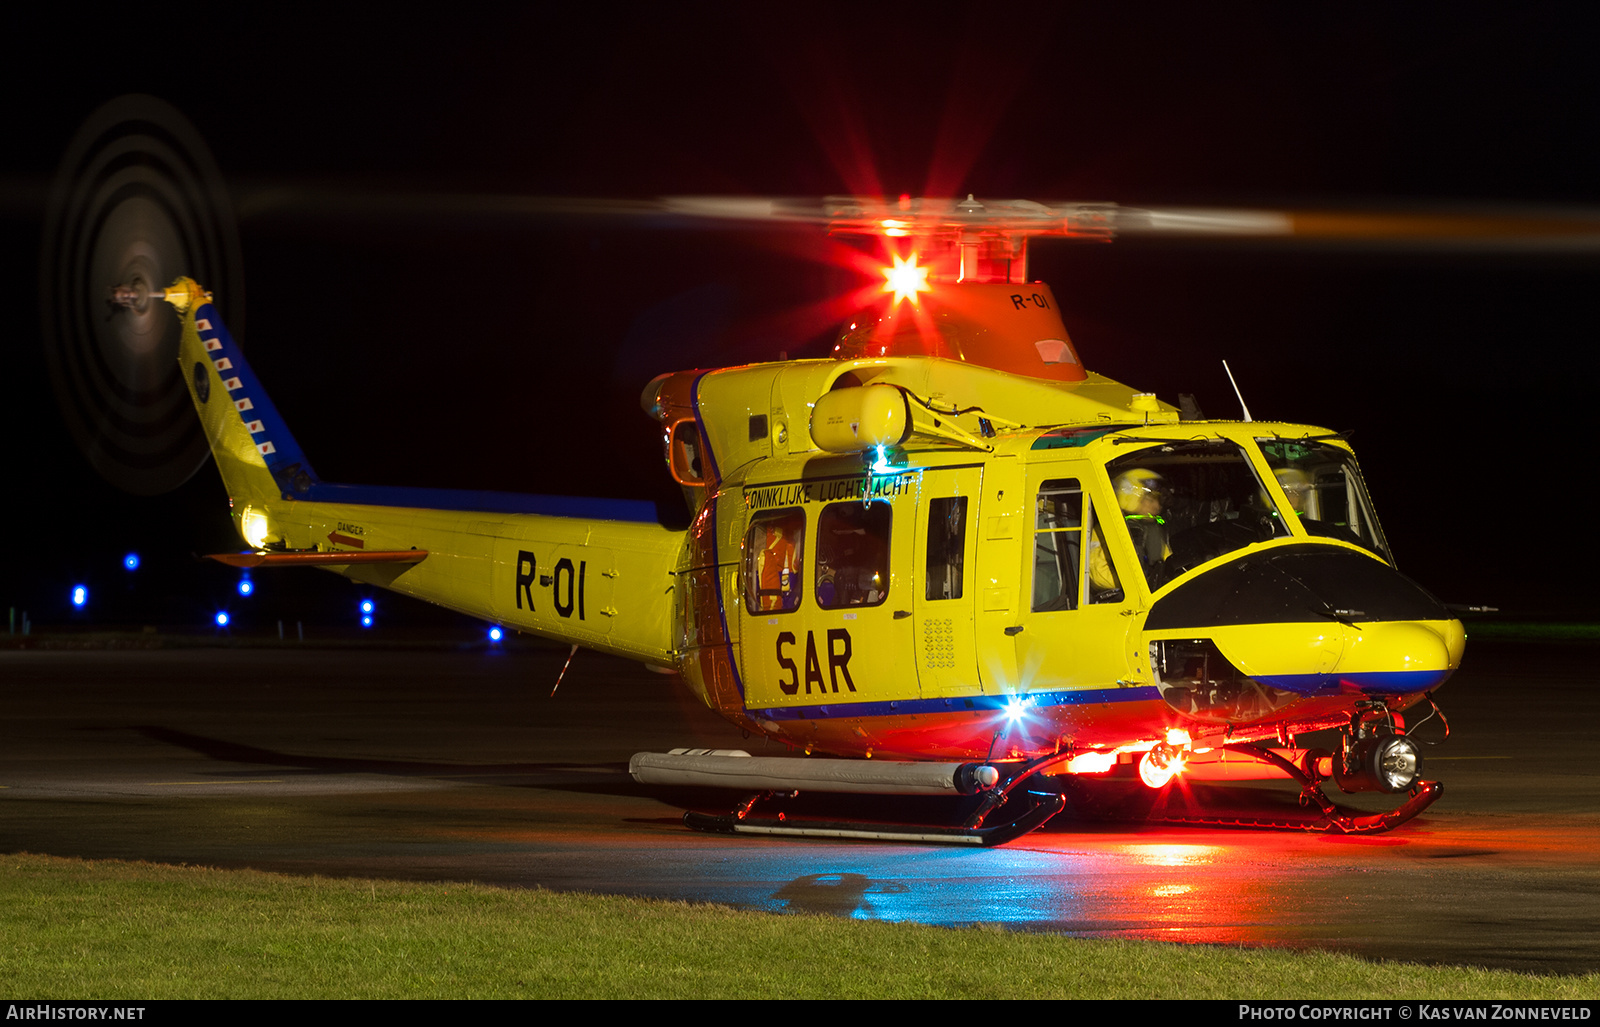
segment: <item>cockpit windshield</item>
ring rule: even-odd
[[[1151,591],[1198,565],[1254,543],[1291,535],[1245,452],[1236,443],[1219,439],[1165,442],[1112,460],[1107,466],[1115,496]]]
[[[1310,535],[1334,538],[1359,545],[1392,563],[1383,535],[1374,515],[1352,453],[1337,447],[1317,442],[1273,438],[1256,440],[1289,502],[1290,508]]]

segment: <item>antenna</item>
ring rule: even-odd
[[[1253,420],[1236,381],[1233,376],[1226,360],[1224,358],[1223,365],[1238,398],[1243,412],[1243,420],[1250,423]]]

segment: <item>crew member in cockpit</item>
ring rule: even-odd
[[[1134,468],[1119,474],[1113,482],[1113,488],[1124,516],[1134,547],[1147,580],[1154,587],[1159,584],[1162,565],[1172,552],[1167,537],[1165,522],[1162,515],[1166,494],[1166,481],[1161,475],[1148,469]],[[1119,587],[1116,575],[1106,555],[1097,528],[1090,540],[1090,575],[1092,584],[1098,589],[1107,590]]]
[[[1307,498],[1311,489],[1310,479],[1306,473],[1298,468],[1287,467],[1277,469],[1274,474],[1278,482],[1283,489],[1293,511],[1298,515],[1303,516],[1307,515]]]

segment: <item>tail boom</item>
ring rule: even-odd
[[[671,619],[675,573],[685,542],[684,534],[656,524],[652,505],[617,501],[341,485],[320,481],[201,288],[182,278],[164,296],[183,316],[180,356],[189,390],[228,493],[236,528],[252,552],[218,557],[234,566],[313,565],[504,626],[663,666],[672,666]]]
[[[330,504],[289,500],[266,504],[259,514],[288,553],[315,553],[314,561],[351,579],[405,594],[506,627],[662,666],[672,665],[670,621],[675,572],[684,535],[660,525],[526,515],[499,515],[477,511]]]

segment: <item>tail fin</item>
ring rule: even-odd
[[[240,501],[261,503],[303,495],[319,480],[211,303],[211,296],[190,279],[181,278],[164,292],[164,297],[184,317],[179,357],[188,387],[228,493],[238,509]]]

